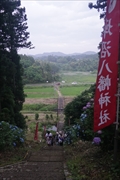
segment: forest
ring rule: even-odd
[[[20,55],[21,59],[20,62],[23,68],[23,83],[25,84],[34,83],[32,84],[37,83],[44,83],[48,82],[50,83],[55,81],[59,81],[60,79],[58,72],[59,72],[59,67],[54,63],[39,61],[35,61],[33,57],[32,56]]]
[[[72,71],[91,72],[95,73],[97,72],[98,64],[98,54],[93,54],[95,55],[86,55],[82,56],[78,55],[74,56],[68,56],[64,57],[60,56],[50,56],[42,57],[35,59],[31,56],[24,55],[20,55],[20,63],[22,64],[23,70],[23,80],[24,84],[35,83],[44,83],[49,82],[60,81],[61,79],[59,73],[63,71]]]

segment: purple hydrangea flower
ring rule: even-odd
[[[94,137],[93,142],[94,144],[98,145],[102,142],[101,141],[100,137]]]
[[[83,109],[84,110],[88,107],[84,106]]]
[[[90,105],[92,103],[88,102],[87,105]]]
[[[90,104],[87,104],[86,107],[89,108],[90,106]]]

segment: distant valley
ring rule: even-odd
[[[34,83],[45,83],[46,81],[51,82],[57,81],[61,81],[61,72],[91,72],[92,74],[96,74],[98,67],[99,57],[98,59],[98,54],[94,52],[89,51],[84,53],[79,54],[81,53],[66,54],[59,52],[55,52],[39,54],[34,56],[31,56],[21,55],[21,63],[24,69],[24,77],[23,75],[24,82],[25,84]]]

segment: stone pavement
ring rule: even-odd
[[[43,148],[37,151],[32,152],[27,161],[20,163],[12,165],[7,166],[2,168],[0,168],[0,180],[66,180],[66,178],[64,172],[64,157],[63,148],[64,147],[55,145],[53,146],[46,146]]]

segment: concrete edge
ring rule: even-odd
[[[62,164],[64,165],[64,172],[66,180],[72,180],[72,177],[70,172],[68,171],[66,163]]]

